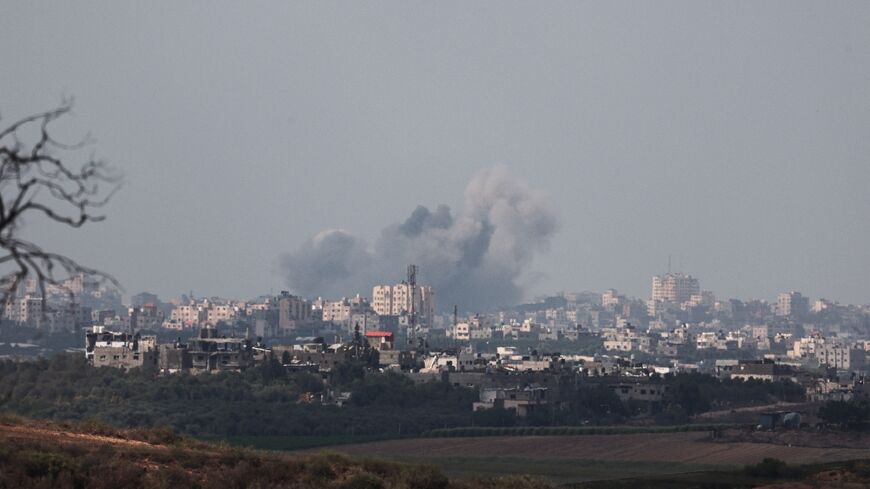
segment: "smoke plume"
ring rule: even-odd
[[[545,196],[511,177],[503,166],[499,166],[479,171],[466,187],[464,207],[455,214],[444,204],[434,210],[418,205],[406,220],[386,227],[373,245],[343,230],[326,230],[311,238],[296,251],[281,256],[281,265],[289,287],[300,295],[332,297],[348,296],[358,293],[369,297],[373,285],[394,283],[402,278],[407,264],[418,264],[418,282],[435,288],[437,306],[444,311],[457,304],[464,310],[484,310],[517,303],[523,297],[522,278],[535,253],[544,250],[559,227],[557,218]]]

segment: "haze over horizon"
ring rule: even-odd
[[[516,185],[544,198],[553,216],[535,222],[548,223],[529,247],[517,244],[517,268],[501,269],[516,287],[504,295],[528,299],[547,292],[616,289],[631,296],[648,297],[651,276],[666,271],[670,255],[674,268],[691,274],[720,298],[766,298],[790,290],[851,303],[870,303],[870,137],[870,2],[726,4],[690,2],[649,3],[384,3],[372,5],[331,2],[251,5],[227,2],[122,4],[112,2],[16,3],[4,5],[0,33],[0,124],[57,106],[63,96],[75,96],[75,115],[59,122],[60,136],[93,135],[97,142],[88,149],[125,173],[125,185],[106,209],[108,220],[75,230],[32,222],[23,230],[32,240],[119,277],[128,295],[151,290],[166,300],[192,289],[197,295],[248,297],[288,288],[286,263],[324,230],[340,229],[361,241],[388,284],[402,279],[407,254],[378,251],[377,241],[421,206],[437,216],[441,204],[451,207],[450,224],[475,214],[465,190],[476,177],[497,167]],[[467,250],[440,222],[426,231],[436,242]],[[429,267],[466,266],[454,255]],[[406,250],[430,243],[413,239]],[[389,267],[381,258],[391,256],[398,262]]]

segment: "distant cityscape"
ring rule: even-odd
[[[53,332],[79,332],[92,365],[129,369],[143,366],[163,373],[241,370],[275,356],[289,369],[328,373],[343,362],[364,360],[376,369],[423,376],[468,372],[555,372],[567,370],[585,375],[662,375],[670,373],[697,372],[733,378],[787,380],[802,383],[811,399],[848,398],[863,388],[870,345],[870,305],[845,305],[821,298],[813,300],[796,291],[782,292],[775,302],[717,298],[711,291],[703,290],[699,279],[687,274],[669,272],[652,278],[649,299],[630,298],[611,288],[601,292],[564,293],[492,312],[460,314],[455,305],[450,313],[437,308],[437,290],[418,281],[417,266],[410,265],[404,282],[373,286],[370,297],[306,298],[287,292],[245,300],[185,295],[167,302],[150,293],[134,294],[128,307],[122,304],[120,291],[82,276],[46,288],[43,296],[32,281],[4,309],[4,325]]]

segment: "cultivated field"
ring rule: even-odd
[[[546,436],[404,439],[333,447],[335,451],[352,455],[427,457],[506,457],[536,459],[566,459],[612,461],[671,462],[713,465],[741,465],[755,463],[766,457],[774,457],[790,463],[813,463],[866,458],[870,458],[870,449],[794,447],[760,443],[727,443],[711,442],[707,433],[689,432],[685,433],[594,435],[574,436]]]
[[[332,447],[333,451],[355,456],[377,457],[435,464],[453,475],[488,475],[506,473],[531,473],[564,482],[656,474],[679,473],[718,468],[722,469],[757,463],[767,457],[777,458],[792,464],[805,464],[870,458],[870,449],[800,447],[758,443],[711,442],[706,432],[661,433],[569,436],[546,436],[403,439]]]

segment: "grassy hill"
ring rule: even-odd
[[[541,479],[520,475],[501,477],[495,475],[506,471],[505,460],[511,463],[513,473],[535,473],[543,460],[513,460],[455,456],[447,466],[401,463],[371,457],[378,454],[376,449],[350,456],[334,453],[281,453],[240,448],[218,443],[209,443],[182,437],[167,429],[121,429],[102,423],[53,423],[11,416],[0,416],[0,488],[134,488],[201,488],[396,489],[553,489],[560,478]],[[870,460],[846,461],[815,465],[792,465],[773,459],[740,468],[719,469],[666,462],[632,462],[625,460],[581,463],[564,458],[559,469],[571,478],[578,470],[591,477],[584,482],[568,483],[561,487],[578,489],[663,488],[699,488],[732,489],[758,487],[801,489],[814,487],[870,488]],[[430,439],[425,442],[448,443],[457,439]],[[543,437],[526,437],[528,441],[541,443]],[[609,435],[614,442],[624,435]],[[597,441],[589,435],[582,441]],[[662,435],[646,434],[650,439]],[[652,467],[653,463],[670,466]]]
[[[57,424],[4,415],[0,420],[0,488],[149,488],[263,488],[406,489],[534,488],[547,489],[548,484],[521,477],[505,478],[450,480],[432,466],[399,464],[375,459],[353,459],[337,454],[292,455],[243,449],[198,441],[178,436],[167,430],[135,430],[119,429],[99,423]]]

